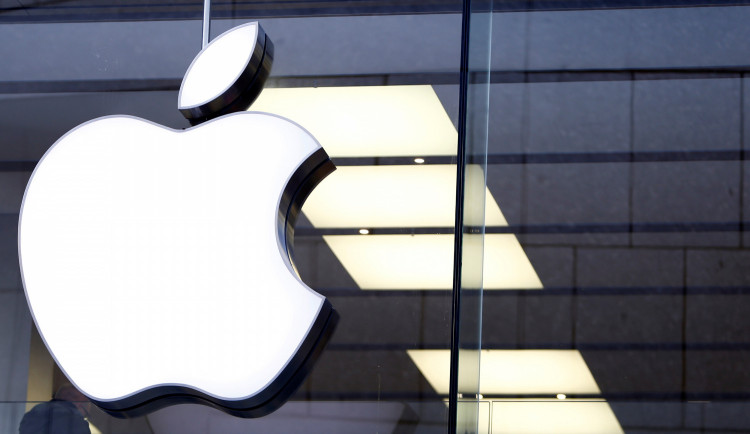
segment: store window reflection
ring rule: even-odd
[[[19,434],[25,434],[53,432],[63,434],[91,434],[89,423],[86,419],[90,412],[92,404],[87,397],[67,382],[56,391],[52,400],[36,405],[27,413],[23,416],[19,428]]]

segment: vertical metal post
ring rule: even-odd
[[[469,71],[469,35],[471,11],[471,0],[463,0],[461,39],[461,49],[459,87],[459,109],[458,132],[456,200],[455,210],[454,245],[452,308],[451,349],[450,358],[448,434],[456,434],[457,429],[459,360],[460,337],[459,326],[461,320],[460,315],[461,310],[460,303],[461,280],[464,224],[463,222],[465,170],[466,160],[467,102]]]
[[[210,26],[211,4],[211,0],[204,0],[203,22],[202,39],[202,48],[204,48],[208,45],[210,37]]]

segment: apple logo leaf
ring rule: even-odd
[[[225,114],[247,109],[262,91],[265,82],[270,73],[273,60],[274,45],[257,22],[253,22],[230,29],[215,39],[195,57],[184,77],[178,98],[178,107],[185,117],[194,125]]]
[[[316,138],[294,122],[272,114],[242,111],[257,97],[271,68],[273,45],[256,22],[225,32],[200,52],[187,74],[180,89],[179,108],[195,127],[177,131],[133,116],[109,116],[88,121],[65,134],[42,156],[27,185],[19,218],[19,257],[24,287],[32,315],[49,351],[74,385],[102,409],[118,417],[136,416],[178,403],[202,403],[240,417],[261,417],[282,405],[302,382],[334,330],[339,317],[328,300],[305,285],[294,270],[291,249],[296,216],[309,192],[335,168]]]

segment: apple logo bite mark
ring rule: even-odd
[[[274,47],[256,22],[234,28],[218,37],[195,58],[182,83],[179,99],[179,108],[195,127],[177,131],[131,116],[109,116],[86,122],[64,135],[43,155],[28,183],[19,218],[19,256],[26,295],[34,320],[51,354],[71,381],[98,406],[118,417],[135,416],[177,403],[199,402],[240,417],[259,417],[279,408],[301,383],[333,331],[338,318],[329,301],[301,282],[290,259],[294,224],[303,201],[318,182],[335,169],[322,147],[305,129],[286,119],[266,113],[241,112],[257,97],[270,70]]]

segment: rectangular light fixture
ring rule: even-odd
[[[479,367],[480,377],[479,394],[484,396],[493,395],[546,395],[563,397],[568,394],[600,394],[600,390],[579,351],[575,350],[481,350]],[[602,399],[590,399],[524,398],[512,399],[480,398],[479,403],[479,433],[530,433],[538,434],[555,433],[602,434],[619,434],[623,431],[608,403]],[[409,356],[429,383],[438,394],[449,395],[450,350],[406,350]]]
[[[545,434],[549,433],[562,434],[620,434],[624,432],[609,404],[604,400],[580,400],[576,399],[554,400],[542,400],[523,399],[519,400],[491,400],[491,420],[487,422],[481,421],[492,428],[483,432],[493,434]]]
[[[341,166],[321,182],[312,192],[301,209],[315,228],[453,227],[455,218],[456,165],[413,165],[409,166]],[[478,165],[468,165],[466,172],[466,192],[484,191],[486,203],[484,220],[481,215],[472,214],[468,208],[464,224],[478,226],[484,222],[491,226],[506,226],[507,222],[493,196],[485,186],[484,173]]]
[[[273,113],[292,119],[310,131],[332,157],[416,156],[414,165],[384,166],[341,166],[313,189],[302,210],[315,228],[358,228],[363,236],[329,235],[323,238],[360,288],[385,290],[412,289],[452,289],[453,236],[445,234],[425,235],[373,235],[373,228],[398,228],[453,227],[455,218],[456,165],[422,165],[424,155],[455,155],[457,132],[431,85],[415,86],[376,86],[266,89],[250,109]],[[493,234],[486,237],[467,237],[467,246],[474,241],[484,244],[484,248],[466,248],[467,256],[484,252],[483,278],[465,273],[464,283],[489,289],[539,289],[543,286],[514,234]],[[467,195],[484,194],[484,214],[467,206],[463,222],[470,226],[507,226],[507,222],[494,198],[485,185],[485,173],[479,165],[467,165],[466,172]],[[467,202],[474,203],[483,198],[466,197]]]
[[[559,394],[600,394],[600,390],[579,351],[575,350],[480,350],[480,395],[541,395],[548,394],[552,396]],[[449,391],[449,382],[450,350],[407,350],[407,353],[437,393],[447,395]]]
[[[453,251],[453,234],[427,234],[425,235],[332,235],[323,237],[336,256],[361,289],[376,290],[425,289],[452,289]],[[514,234],[487,234],[484,239],[484,273],[483,280],[485,289],[541,289],[543,286]]]
[[[457,132],[431,85],[414,85],[410,86],[375,86],[296,88],[267,88],[251,106],[250,111],[262,111],[281,115],[294,121],[313,134],[331,157],[417,156],[436,155],[456,155]]]

